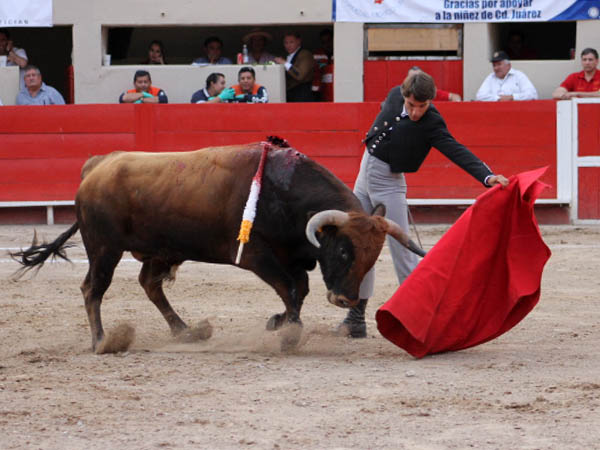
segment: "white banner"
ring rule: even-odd
[[[333,20],[340,22],[385,23],[453,23],[482,22],[521,22],[589,20],[600,19],[600,0],[333,0]]]
[[[51,27],[53,24],[53,7],[52,0],[0,0],[0,27]]]

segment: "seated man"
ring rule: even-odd
[[[265,64],[274,61],[274,56],[266,50],[266,44],[272,40],[272,36],[268,33],[258,28],[257,27],[243,37],[242,42],[248,46],[248,64]]]
[[[553,99],[569,99],[575,97],[600,97],[600,72],[597,67],[598,63],[598,52],[592,48],[585,48],[581,54],[581,62],[583,71],[570,74],[553,93]]]
[[[122,93],[119,98],[119,103],[168,103],[168,99],[166,93],[161,89],[151,85],[151,78],[149,72],[142,70],[137,70],[134,75],[134,88]]]
[[[522,72],[512,68],[508,55],[503,51],[498,51],[493,54],[492,61],[493,71],[483,82],[476,95],[476,100],[481,101],[501,101],[524,100],[534,100],[538,98],[537,91],[526,75]]]
[[[61,94],[54,88],[43,83],[41,73],[37,67],[32,65],[27,65],[24,70],[25,74],[24,79],[25,87],[21,89],[16,99],[16,105],[64,105],[65,102]]]
[[[241,103],[268,103],[268,95],[265,87],[255,83],[255,72],[253,68],[249,67],[242,67],[238,73],[238,80],[239,84],[232,86],[235,93],[235,97],[234,102]]]
[[[24,88],[24,70],[28,63],[28,58],[24,49],[15,47],[11,39],[10,31],[6,28],[0,28],[0,56],[4,55],[7,56],[7,66],[18,66],[20,70],[20,89]]]
[[[311,102],[315,100],[312,90],[312,84],[315,64],[313,54],[302,47],[302,41],[298,33],[289,32],[284,35],[283,44],[288,54],[287,58],[277,57],[275,59],[276,64],[284,64],[286,71],[286,98],[287,102]]]
[[[229,58],[222,56],[222,51],[223,43],[219,37],[215,36],[212,36],[207,38],[204,42],[204,49],[207,57],[202,57],[195,59],[192,63],[192,65],[225,64],[233,64]]]
[[[233,88],[225,89],[225,76],[221,73],[211,73],[206,80],[206,87],[195,92],[191,99],[191,103],[212,103],[229,102],[233,100],[235,95]]]
[[[440,89],[436,89],[436,94],[433,101],[454,101],[459,102],[463,100],[460,95],[456,93],[451,92]],[[422,72],[422,69],[418,66],[414,66],[409,69],[407,76],[412,75],[418,72]]]

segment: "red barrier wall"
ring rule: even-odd
[[[578,156],[600,156],[600,105],[596,103],[592,104],[578,104],[578,133],[579,139],[578,152]]]
[[[384,60],[378,61],[364,61],[364,100],[368,102],[373,101],[381,102],[385,99],[388,92],[391,88],[402,83],[406,76],[409,69],[414,66],[418,66],[433,77],[438,88],[463,95],[463,60],[392,60],[388,61]]]
[[[600,163],[596,162],[587,167],[578,167],[578,192],[577,215],[578,219],[596,220],[600,219]],[[600,157],[600,104],[596,103],[588,104],[582,103],[577,105],[578,111],[578,157]]]
[[[577,217],[584,220],[589,219],[595,220],[600,219],[600,167],[579,167],[578,172],[579,189],[578,192],[578,210]]]
[[[32,201],[73,200],[79,181],[80,167],[89,156],[119,150],[167,151],[191,150],[213,145],[226,145],[259,141],[272,134],[284,137],[296,148],[329,168],[348,185],[352,187],[363,151],[361,140],[379,109],[379,103],[329,104],[309,104],[225,105],[78,105],[0,108],[0,201]],[[437,105],[449,124],[451,132],[496,171],[508,175],[546,165],[550,166],[544,180],[553,187],[544,193],[544,198],[556,198],[556,107],[553,101],[511,103],[445,103]],[[409,199],[470,199],[480,194],[484,188],[434,149],[418,173],[408,175]]]

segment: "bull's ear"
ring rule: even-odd
[[[386,210],[385,205],[381,204],[379,204],[375,206],[371,214],[372,215],[385,216]]]

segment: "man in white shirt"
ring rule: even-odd
[[[525,100],[534,100],[539,98],[536,89],[526,75],[522,72],[512,68],[508,55],[503,51],[497,51],[493,55],[491,60],[494,72],[487,76],[476,94],[476,100],[481,101],[502,101]]]
[[[6,66],[18,66],[20,70],[20,89],[24,89],[24,69],[28,64],[28,58],[24,49],[15,47],[11,38],[10,31],[6,28],[0,28],[0,55],[4,55],[7,57]]]

